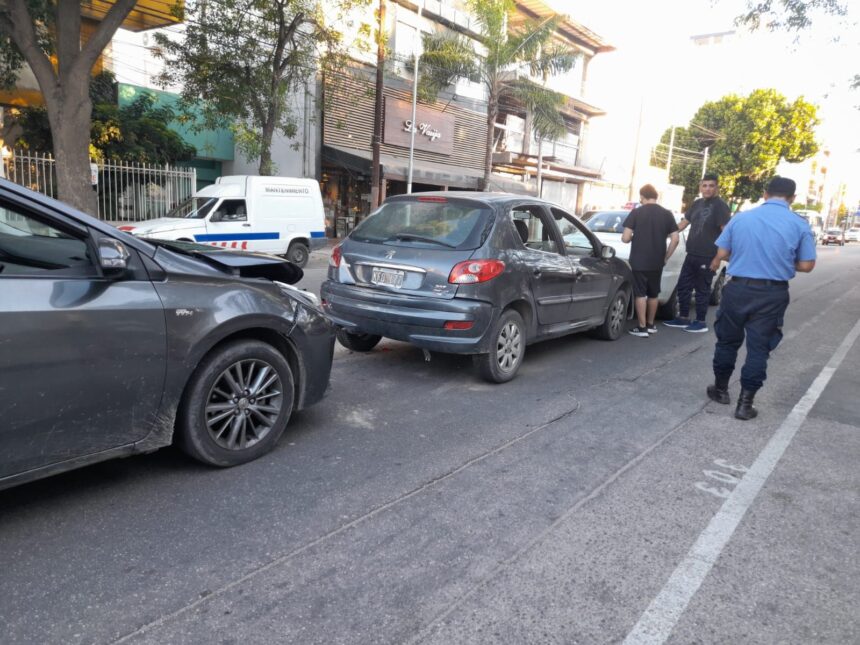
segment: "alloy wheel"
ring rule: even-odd
[[[208,432],[219,446],[228,450],[241,450],[251,447],[263,439],[272,429],[282,410],[283,402],[283,389],[281,379],[274,367],[259,358],[236,362],[223,371],[215,381],[206,400],[205,417]]]
[[[522,337],[519,326],[513,322],[509,321],[502,328],[498,336],[496,356],[500,370],[504,372],[509,372],[516,368],[522,354]]]
[[[626,301],[626,297],[623,293],[616,296],[610,312],[610,328],[613,335],[619,332],[623,324],[625,317]]]

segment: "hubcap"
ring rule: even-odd
[[[205,416],[208,432],[218,445],[229,450],[241,450],[251,447],[268,435],[281,412],[283,404],[283,389],[281,380],[275,369],[264,361],[257,359],[235,362],[219,375],[209,393],[205,408]]]
[[[508,322],[502,327],[497,340],[497,359],[499,367],[502,371],[509,372],[515,368],[519,360],[522,353],[522,339],[519,327],[514,322]]]
[[[625,302],[625,298],[622,294],[616,297],[610,313],[610,327],[613,333],[618,331],[621,327],[624,316]]]

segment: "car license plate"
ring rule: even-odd
[[[389,286],[401,289],[405,275],[405,271],[400,271],[375,267],[372,269],[371,284]]]

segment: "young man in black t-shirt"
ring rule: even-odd
[[[678,227],[672,213],[657,204],[658,193],[652,185],[646,184],[640,190],[640,206],[631,211],[624,223],[622,238],[623,243],[632,243],[629,260],[633,273],[633,287],[638,325],[630,330],[630,334],[640,337],[646,337],[657,332],[655,321],[663,269],[679,243]],[[671,240],[667,248],[667,240],[670,236]]]
[[[730,219],[730,208],[718,195],[718,177],[713,174],[706,174],[699,183],[702,197],[694,201],[681,221],[680,230],[690,227],[686,243],[687,254],[678,280],[677,293],[679,308],[679,317],[664,323],[668,326],[682,328],[687,332],[700,333],[708,331],[706,316],[709,303],[712,282],[715,274],[710,270],[711,261],[718,251],[715,242]],[[696,321],[691,321],[689,317],[691,297],[694,290],[696,295]]]

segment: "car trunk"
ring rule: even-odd
[[[448,283],[448,278],[455,265],[471,258],[474,253],[472,249],[461,250],[450,248],[429,247],[422,242],[362,242],[350,240],[343,248],[342,269],[349,272],[349,277],[359,286],[377,291],[436,298],[451,299],[456,295],[457,285]]]

